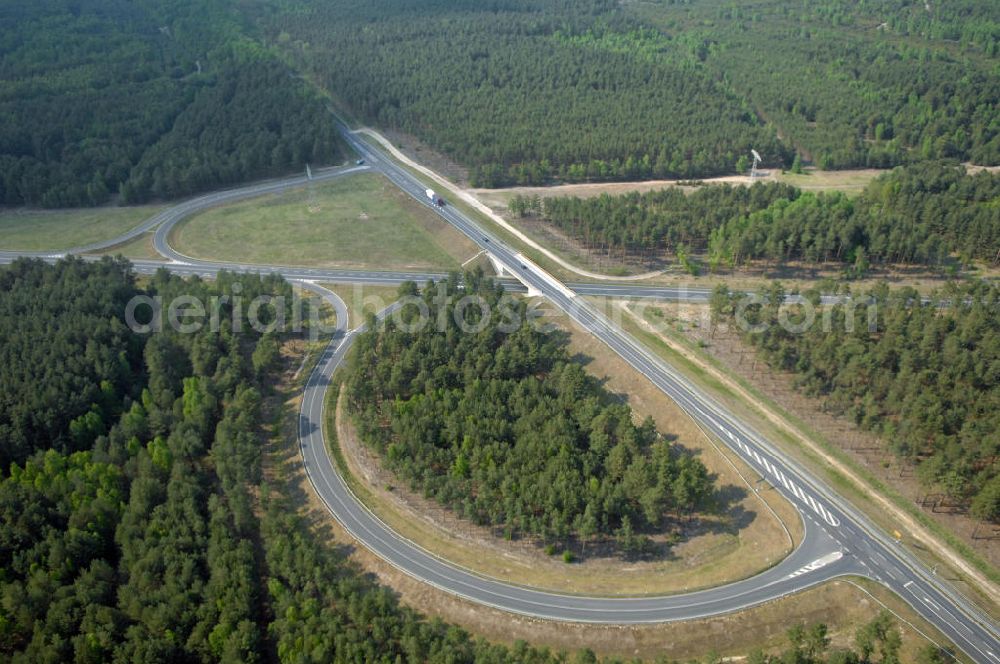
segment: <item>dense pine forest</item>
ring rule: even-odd
[[[0,475],[0,660],[16,662],[447,662],[556,662],[554,655],[522,645],[512,649],[491,645],[404,607],[331,548],[316,541],[280,485],[261,485],[261,403],[277,359],[275,337],[232,328],[230,304],[223,306],[219,331],[206,326],[196,334],[158,333],[140,337],[123,326],[125,301],[138,292],[161,297],[231,295],[237,283],[243,296],[290,295],[290,286],[279,278],[220,274],[218,282],[186,281],[162,271],[144,288],[137,287],[128,262],[107,260],[92,265],[73,259],[51,266],[26,259],[0,271],[0,302],[8,327],[52,356],[9,354],[4,361],[2,431],[6,457],[18,456]],[[52,414],[41,422],[25,421],[27,406]],[[131,387],[122,387],[122,376],[131,375]]]
[[[561,197],[542,198],[517,195],[509,202],[509,210],[516,218],[537,217],[554,225],[595,252],[616,258],[640,257],[646,260],[669,254],[675,254],[684,248],[696,253],[704,253],[714,232],[736,219],[767,209],[778,201],[794,201],[802,192],[790,185],[774,183],[758,183],[751,187],[725,185],[700,187],[690,194],[679,188],[670,187],[645,193],[629,193],[615,196],[606,194],[593,198]]]
[[[15,462],[4,468],[0,488],[0,557],[3,567],[0,650],[10,661],[259,661],[267,627],[259,623],[264,599],[252,541],[256,527],[248,491],[260,478],[259,441],[254,430],[261,395],[253,380],[251,354],[259,339],[227,329],[194,335],[156,334],[147,340],[124,328],[125,299],[140,292],[127,261],[106,259],[93,265],[72,258],[55,266],[22,260],[0,274],[0,299],[6,325],[4,351],[17,350],[12,339],[23,339],[51,356],[11,355],[5,360],[3,429],[6,458],[16,455]],[[289,287],[279,279],[223,278],[213,287],[196,280],[186,282],[161,272],[151,282],[148,293],[170,297],[183,293],[202,296],[228,291],[237,280],[251,292],[287,293]],[[46,414],[42,422],[24,421],[25,403]],[[30,398],[32,394],[44,395],[41,405]]]
[[[420,293],[433,321],[415,333],[407,329],[412,318],[373,327],[358,338],[347,382],[348,403],[362,439],[382,454],[388,467],[413,487],[475,522],[501,527],[511,534],[528,534],[546,539],[591,538],[614,535],[626,552],[642,548],[645,543],[640,533],[662,529],[667,520],[709,508],[715,492],[705,467],[692,456],[678,453],[655,428],[651,418],[636,426],[630,407],[617,401],[569,355],[563,335],[539,331],[531,323],[506,331],[513,314],[526,321],[525,303],[505,300],[502,286],[469,273],[462,282],[457,276],[446,282],[431,283]],[[484,328],[477,332],[463,332],[456,320],[456,303],[466,295],[481,296],[495,314],[484,320],[478,307],[466,308],[468,322]],[[417,316],[417,307],[409,306],[407,316]],[[402,292],[414,296],[415,286]]]
[[[850,418],[861,427],[876,432],[889,450],[914,465],[925,486],[969,507],[973,517],[998,522],[1000,518],[1000,287],[982,281],[950,285],[923,303],[916,290],[905,288],[891,290],[885,285],[855,296],[855,303],[834,305],[827,324],[818,320],[803,332],[791,332],[779,323],[779,305],[785,292],[778,283],[769,291],[767,304],[745,307],[721,285],[712,299],[713,312],[731,322],[738,311],[743,311],[746,323],[762,330],[738,325],[746,341],[755,347],[771,366],[797,373],[800,386],[808,393],[822,399],[826,408]],[[788,315],[793,322],[800,318],[795,311]]]
[[[55,0],[19,1],[0,6],[0,200],[1,204],[52,207],[100,205],[120,193],[127,204],[177,196],[270,175],[303,169],[306,163],[336,162],[343,158],[324,104],[271,53],[254,42],[249,22],[233,12],[229,0],[108,0],[67,3]]]
[[[611,0],[506,0],[484,4],[473,0],[351,1],[334,3],[308,2],[299,13],[280,13],[270,19],[271,38],[325,87],[366,122],[414,133],[471,168],[473,185],[539,184],[552,180],[608,180],[705,176],[730,172],[753,145],[774,164],[791,163],[792,151],[778,140],[775,130],[758,119],[747,105],[683,55],[672,41],[622,13]]]
[[[873,3],[833,0],[794,3],[783,0],[762,0],[749,5],[722,0],[655,1],[629,4],[636,14],[688,46],[707,71],[727,83],[727,89],[747,102],[759,116],[774,124],[788,143],[822,168],[889,167],[915,159],[955,158],[981,164],[1000,164],[1000,127],[995,120],[1000,84],[996,71],[1000,50],[1000,27],[994,5],[974,0],[925,3],[895,0]]]
[[[799,8],[774,0],[743,8],[717,0],[626,4],[602,0],[505,0],[488,4],[434,0],[319,3],[164,0],[57,2],[20,0],[0,7],[0,204],[57,207],[103,204],[121,193],[124,203],[176,196],[343,158],[321,101],[295,70],[305,71],[364,121],[412,133],[471,168],[472,184],[486,186],[564,181],[702,177],[745,170],[751,146],[763,154],[767,167],[789,166],[796,153],[826,169],[859,166],[887,167],[915,160],[953,158],[985,164],[1000,163],[1000,131],[994,117],[1000,82],[995,75],[1000,27],[980,2],[936,3],[926,12],[901,1],[868,5],[827,0]]]
[[[0,204],[57,207],[103,204],[119,195],[127,203],[177,196],[343,158],[321,101],[296,71],[307,73],[364,121],[413,133],[469,167],[473,185],[493,186],[567,181],[702,177],[745,170],[750,148],[758,149],[770,168],[790,165],[796,153],[824,168],[895,165],[915,160],[953,158],[987,164],[1000,163],[1000,134],[994,118],[1000,83],[995,75],[1000,28],[981,3],[965,0],[918,11],[903,1],[871,6],[828,0],[800,8],[774,0],[743,8],[715,0],[621,4],[607,0],[505,0],[488,4],[437,0],[319,3],[152,0],[65,3],[19,1],[0,7]]]
[[[53,265],[26,259],[0,270],[0,307],[5,325],[2,428],[5,460],[0,483],[0,660],[15,662],[462,662],[547,664],[598,661],[588,650],[567,656],[519,643],[511,647],[487,643],[456,627],[422,617],[344,558],[343,552],[317,540],[280,479],[262,480],[262,404],[278,364],[278,337],[231,326],[231,306],[223,304],[219,330],[207,326],[192,335],[168,331],[140,336],[123,326],[125,303],[132,295],[205,297],[231,295],[238,284],[242,296],[288,295],[290,286],[279,278],[220,274],[218,281],[184,280],[162,271],[140,288],[127,261],[107,259],[93,264],[70,258]],[[891,618],[885,613],[857,631],[854,650],[831,649],[824,624],[792,626],[782,660],[753,652],[753,661],[842,662],[897,662],[902,639]],[[6,350],[13,333],[31,339],[47,357],[29,352],[27,346]],[[944,661],[935,649],[922,653],[927,663]],[[37,421],[25,416],[29,409],[50,413]]]
[[[11,463],[22,463],[38,449],[55,449],[63,454],[90,449],[97,435],[106,433],[107,424],[119,416],[123,398],[139,398],[135,387],[142,375],[142,346],[128,330],[121,315],[128,301],[137,293],[128,267],[119,262],[102,262],[92,266],[75,261],[62,264],[59,270],[46,269],[34,264],[22,263],[0,271],[0,383],[4,386],[0,399],[0,468],[7,469]]]
[[[470,168],[472,184],[484,187],[564,181],[702,177],[747,169],[750,147],[758,149],[769,168],[790,164],[796,152],[823,168],[886,167],[929,158],[954,158],[985,164],[1000,164],[1000,130],[994,118],[1000,83],[996,74],[1000,28],[986,4],[973,0],[926,5],[899,1],[870,4],[828,0],[801,5],[781,0],[765,0],[748,7],[726,0],[626,3],[597,0],[569,3],[559,0],[450,1],[353,0],[336,3],[306,2],[291,13],[272,8],[263,22],[268,37],[363,121],[412,133]]]
[[[581,199],[572,197],[536,199],[515,196],[509,209],[517,216],[539,215],[590,248],[611,256],[652,256],[690,252],[704,255],[712,266],[737,266],[757,259],[779,264],[790,261],[846,263],[862,272],[871,264],[938,266],[954,254],[963,262],[1000,263],[1000,174],[983,171],[969,175],[962,166],[947,162],[927,162],[898,168],[875,179],[856,199],[840,193],[806,193],[784,184],[758,183],[751,187],[727,186],[700,187],[689,195],[674,187],[652,192]]]

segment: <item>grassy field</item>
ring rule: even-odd
[[[445,189],[441,192],[446,196],[450,205],[510,246],[518,249],[526,256],[549,273],[564,281],[568,280],[587,281],[576,274],[564,269],[537,250],[525,244],[511,233],[484,214],[456,196],[450,195],[456,192]],[[388,155],[397,165],[404,169],[418,181],[430,188],[440,190],[440,184],[410,165],[401,161],[394,156]],[[378,150],[384,150],[385,146],[367,134],[358,134],[362,140]]]
[[[587,198],[603,195],[620,195],[633,192],[641,193],[681,186],[687,191],[693,191],[694,187],[686,187],[676,180],[654,180],[652,181],[590,183],[529,187],[515,187],[499,189],[472,189],[473,193],[482,201],[494,209],[504,209],[512,197],[519,195],[548,197],[571,196]],[[886,171],[875,169],[861,169],[837,171],[823,171],[807,167],[801,174],[768,169],[758,180],[763,182],[774,181],[783,182],[807,191],[841,191],[852,195],[860,193],[869,182]],[[745,185],[750,182],[746,176],[726,176],[701,180],[708,185],[718,184]]]
[[[28,251],[58,251],[115,237],[137,226],[163,208],[153,206],[107,207],[66,210],[27,210],[21,209],[0,211],[0,249]]]
[[[98,253],[115,256],[121,255],[127,258],[132,259],[165,260],[155,249],[153,243],[153,237],[154,233],[150,231],[143,234],[133,239],[128,242],[110,247]]]
[[[319,284],[341,297],[347,306],[349,319],[348,328],[353,329],[363,324],[366,313],[377,313],[394,302],[398,299],[398,287],[392,286],[375,286],[363,284],[336,284],[325,283]]]
[[[388,270],[455,269],[479,251],[474,245],[431,211],[418,204],[379,175],[363,174],[322,184],[221,207],[198,215],[180,226],[174,233],[174,246],[183,253],[197,258],[251,263],[325,267],[363,267]]]
[[[877,176],[888,171],[875,169],[867,169],[832,171],[825,171],[809,168],[799,175],[789,172],[776,172],[774,177],[779,181],[792,185],[806,191],[841,191],[850,195],[857,195]]]

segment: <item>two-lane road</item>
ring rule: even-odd
[[[651,622],[688,619],[734,611],[783,596],[843,574],[863,574],[890,587],[976,661],[1000,664],[998,634],[994,621],[937,578],[867,518],[655,356],[578,296],[582,294],[621,297],[647,297],[705,302],[708,290],[596,284],[563,284],[452,206],[436,207],[427,201],[423,182],[342,126],[343,135],[371,166],[331,169],[314,175],[314,180],[338,177],[370,168],[379,172],[473,240],[517,277],[517,286],[506,280],[511,288],[545,296],[581,326],[591,332],[682,407],[696,421],[741,456],[801,511],[805,528],[804,542],[789,558],[756,577],[722,587],[668,597],[607,598],[566,596],[518,587],[465,571],[408,543],[369,513],[351,494],[333,468],[322,437],[323,395],[331,374],[349,348],[353,336],[346,332],[329,346],[307,386],[299,425],[304,461],[319,494],[334,514],[360,542],[411,576],[465,598],[505,610],[554,620],[617,623]],[[338,307],[337,298],[309,282],[397,284],[407,279],[420,282],[443,275],[337,270],[206,262],[179,254],[168,245],[171,228],[196,212],[221,204],[305,185],[309,179],[297,176],[199,197],[165,211],[119,238],[61,252],[26,252],[52,260],[63,254],[102,250],[155,229],[154,246],[171,261],[134,261],[140,273],[166,267],[181,274],[215,275],[221,269],[256,272],[278,272],[325,296]],[[0,262],[8,262],[25,252],[0,252]]]
[[[53,251],[22,251],[0,250],[0,261],[7,262],[22,256],[45,258],[57,258],[69,254],[77,255],[99,252],[123,244],[140,236],[149,231],[167,226],[172,227],[179,221],[210,208],[272,193],[276,193],[303,186],[311,182],[326,181],[369,169],[365,166],[327,168],[316,171],[311,178],[304,175],[267,180],[236,188],[217,191],[202,195],[172,206],[148,219],[129,231],[116,237],[66,249]]]
[[[578,324],[595,335],[666,394],[700,424],[750,464],[804,514],[807,529],[811,521],[839,546],[845,561],[853,561],[860,572],[892,589],[976,661],[1000,664],[1000,634],[993,619],[937,577],[861,513],[753,430],[651,353],[566,286],[452,206],[437,207],[426,201],[423,184],[412,174],[340,124],[341,132],[359,154],[401,188],[434,210],[493,256],[524,284],[529,292],[545,296]],[[571,607],[589,606],[590,599],[577,598],[547,607],[545,617],[570,620],[579,618]],[[603,605],[602,619],[609,622],[625,622],[629,614]],[[808,579],[808,573],[793,579]]]
[[[566,595],[512,585],[501,580],[483,577],[440,558],[399,535],[373,514],[356,498],[334,466],[323,435],[324,409],[331,376],[343,360],[358,332],[341,328],[327,347],[305,386],[299,420],[299,440],[306,471],[319,496],[339,522],[360,542],[395,567],[421,581],[474,602],[533,617],[578,622],[634,624],[684,620],[735,611],[781,597],[846,574],[864,572],[853,559],[845,555],[814,519],[806,519],[804,541],[790,556],[761,574],[735,583],[690,593],[666,596],[609,598]],[[325,296],[336,306],[336,296],[326,291]],[[323,295],[325,290],[313,285],[312,290]]]

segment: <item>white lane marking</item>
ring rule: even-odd
[[[973,634],[972,630],[960,620],[956,620],[954,615],[950,612],[943,609],[926,595],[918,596],[913,590],[908,591],[922,601],[936,614],[954,628],[959,628],[971,638]],[[905,589],[909,590],[909,586],[914,584],[912,580],[903,585]],[[985,654],[989,655],[993,660],[997,658],[989,651],[985,651]]]
[[[809,572],[817,570],[841,559],[844,554],[840,551],[836,551],[825,555],[818,559],[804,566],[798,570],[790,574],[788,578],[794,578],[800,576]]]
[[[756,451],[727,429],[719,425],[712,417],[708,419],[726,434],[738,447],[748,460],[757,462],[758,466],[764,468],[766,472],[782,483],[796,498],[805,503],[829,525],[835,527],[840,527],[840,521],[832,514],[818,501],[809,494],[797,486],[795,482],[789,479],[774,465]]]

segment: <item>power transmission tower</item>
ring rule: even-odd
[[[750,183],[752,184],[758,176],[758,167],[762,159],[758,152],[754,149],[752,149],[753,162],[750,177]]]
[[[313,177],[311,169],[308,163],[306,166],[307,181],[307,205],[309,212],[313,214],[318,213],[321,209],[318,202],[313,181]]]

